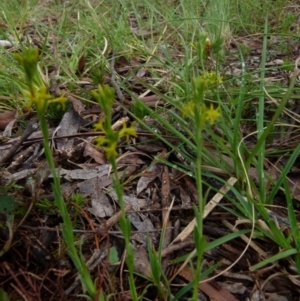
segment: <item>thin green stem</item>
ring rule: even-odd
[[[62,232],[65,240],[68,245],[69,249],[69,253],[79,273],[82,282],[91,297],[95,297],[96,293],[96,289],[90,275],[85,263],[79,256],[75,247],[72,223],[69,215],[67,209],[65,202],[62,196],[60,183],[59,178],[56,171],[53,156],[49,144],[49,136],[47,124],[46,120],[44,116],[43,112],[38,112],[38,115],[43,135],[43,139],[45,154],[48,163],[53,177],[53,187],[55,199],[58,208],[60,212],[63,219],[63,223]]]
[[[265,180],[264,171],[265,149],[265,141],[262,141],[261,146],[258,152],[258,168],[259,178],[260,196],[261,203],[265,203],[266,197],[266,193]],[[263,46],[261,65],[260,85],[260,89],[262,92],[264,87],[265,81],[265,69],[267,50],[267,34],[268,16],[266,16],[264,33]],[[263,133],[264,123],[264,110],[265,106],[264,103],[265,97],[263,92],[259,98],[259,109],[257,117],[257,127],[258,131],[257,134],[258,140]]]
[[[205,85],[200,85],[196,87],[195,96],[194,105],[195,103],[194,114],[195,131],[196,151],[197,155],[196,159],[195,174],[197,190],[198,202],[198,211],[195,210],[196,221],[197,221],[194,231],[194,235],[196,246],[197,253],[196,266],[194,278],[193,291],[193,295],[192,300],[198,300],[198,284],[201,278],[202,260],[202,256],[204,249],[202,250],[202,246],[201,242],[203,239],[203,226],[202,221],[204,204],[202,186],[202,150],[203,144],[202,129],[204,125],[203,118],[204,118],[203,113],[204,86]]]
[[[138,301],[138,297],[135,285],[134,276],[134,252],[133,247],[130,242],[130,233],[131,231],[130,226],[130,222],[126,216],[125,207],[125,203],[123,197],[123,191],[118,174],[117,166],[116,161],[113,156],[110,161],[114,175],[114,185],[119,203],[120,209],[121,209],[120,226],[124,237],[125,243],[126,255],[126,261],[129,272],[129,280],[131,295],[132,300]]]

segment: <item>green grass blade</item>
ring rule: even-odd
[[[250,268],[251,271],[254,271],[263,267],[269,264],[276,262],[280,260],[291,256],[298,253],[298,250],[296,249],[288,249],[290,250],[286,250],[266,259],[251,267]]]
[[[294,150],[290,156],[289,160],[288,161],[285,165],[280,175],[268,197],[267,202],[268,203],[270,204],[273,203],[273,200],[283,182],[283,181],[286,177],[289,171],[290,171],[294,164],[297,158],[299,157],[300,153],[300,143]]]
[[[264,171],[265,149],[265,141],[262,141],[261,146],[258,151],[258,163],[257,167],[259,180],[259,189],[261,201],[265,204],[266,195],[266,191]],[[265,21],[264,33],[263,44],[261,64],[260,85],[260,89],[263,93],[263,91],[265,84],[265,70],[267,51],[267,44],[268,22],[268,16],[267,14]],[[265,98],[262,92],[259,98],[259,104],[257,120],[257,134],[258,140],[263,133],[264,125],[264,116],[265,106],[264,104]]]

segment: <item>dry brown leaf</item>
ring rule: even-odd
[[[85,66],[85,55],[83,54],[80,58],[78,64],[78,68],[77,70],[79,74],[82,74],[84,72]]]
[[[1,113],[0,114],[0,130],[4,130],[9,123],[16,118],[16,111],[6,111]]]
[[[155,107],[159,105],[162,105],[164,102],[158,99],[160,98],[156,95],[150,95],[148,96],[140,96],[139,99],[143,101],[148,107]]]
[[[212,281],[211,282],[207,282],[201,283],[200,281],[199,288],[202,292],[203,292],[208,296],[209,296],[210,300],[219,301],[238,301],[238,299],[227,290],[224,288],[220,286],[216,283],[216,282]],[[179,275],[188,281],[192,281],[193,279],[193,273],[189,267],[185,267],[184,269],[180,271],[178,275]]]
[[[247,289],[243,283],[239,282],[218,282],[218,284],[230,292],[234,294],[236,294],[243,295]]]
[[[160,165],[156,164],[151,166],[148,169],[142,173],[142,177],[139,180],[137,184],[137,195],[139,195],[143,190],[147,188],[148,184],[152,182],[155,178],[160,176],[161,174],[161,169]]]
[[[167,224],[167,220],[166,220],[169,204],[170,206],[170,198],[169,200],[170,192],[170,180],[168,168],[169,167],[165,166],[164,167],[162,175],[162,222],[164,225]]]
[[[118,158],[118,164],[131,165],[141,165],[146,163],[139,157],[140,156],[133,154],[130,153],[126,154],[125,156],[125,154],[120,158]]]
[[[130,221],[133,225],[139,232],[133,234],[131,238],[145,246],[147,245],[148,237],[147,232],[150,232],[150,237],[154,243],[155,239],[156,240],[155,234],[154,232],[155,228],[149,217],[141,213],[139,213],[139,208],[140,210],[138,203],[137,198],[136,198],[132,196],[123,195],[123,199],[126,204],[130,204],[132,207],[132,211],[134,212],[128,213],[128,217]],[[113,191],[108,191],[108,193],[115,202],[118,203],[119,201],[117,196],[115,192]]]
[[[174,202],[174,198],[172,204],[170,204],[170,179],[168,166],[164,166],[162,175],[161,179],[162,185],[162,217],[162,221],[163,227],[166,227],[165,235],[164,235],[162,244],[162,248],[164,249],[171,243],[172,239],[172,228],[171,230],[172,224],[170,220],[169,221],[170,212]],[[165,273],[168,267],[170,258],[168,256],[162,259],[162,269]]]
[[[237,41],[239,43],[241,43],[249,47],[253,50],[261,51],[263,45],[263,41],[262,39],[252,38],[248,38],[240,37],[242,38],[238,38]]]
[[[143,67],[137,72],[136,76],[139,78],[145,77],[143,76],[147,73],[147,69]]]
[[[198,191],[194,181],[192,181],[191,177],[187,176],[184,176],[183,181],[184,179],[185,185],[186,188],[187,186],[189,193],[195,202],[196,200],[197,202],[198,195]]]
[[[180,198],[182,203],[182,207],[185,208],[187,208],[191,206],[191,199],[189,193],[181,186],[179,187],[180,191]]]
[[[133,67],[139,66],[142,64],[141,59],[140,57],[133,57],[129,60],[125,57],[121,55],[117,60],[116,64],[116,68],[115,69],[118,73],[122,73],[128,71],[128,70],[132,70]]]
[[[106,217],[110,217],[114,214],[114,210],[108,198],[104,192],[103,194],[102,187],[98,185],[96,181],[94,188],[94,190],[91,197],[91,205],[92,207],[88,209],[91,213],[98,217],[102,218]]]
[[[158,145],[152,144],[142,144],[140,145],[136,145],[136,149],[142,151],[146,153],[157,153],[162,151],[163,150],[163,146],[156,144]]]
[[[151,268],[148,256],[148,254],[145,249],[141,246],[135,246],[134,249],[134,271],[139,274],[143,275],[149,278],[151,278]]]
[[[286,296],[280,295],[276,293],[270,293],[267,298],[266,301],[287,301],[289,300]]]
[[[85,107],[82,103],[78,98],[74,97],[75,95],[72,94],[68,92],[67,91],[66,95],[68,98],[68,99],[72,104],[74,110],[79,114],[81,114],[84,110],[85,112]]]
[[[59,127],[57,131],[57,136],[65,136],[72,135],[77,133],[80,125],[80,117],[77,111],[72,107],[64,114],[64,115],[59,125]],[[60,138],[62,139],[57,139],[57,149],[62,150],[68,150],[72,148],[73,144],[74,138],[70,139],[66,138]]]
[[[95,160],[95,162],[96,162],[101,165],[106,163],[105,155],[94,148],[90,143],[86,143],[83,155],[84,157],[89,156]]]
[[[12,131],[14,127],[16,120],[17,119],[13,119],[13,120],[9,122],[2,134],[3,137],[11,137],[12,135]]]

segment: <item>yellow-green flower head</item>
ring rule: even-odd
[[[217,119],[221,116],[220,109],[219,107],[215,108],[211,103],[209,107],[205,105],[204,98],[204,94],[206,90],[214,85],[218,84],[222,82],[222,78],[218,76],[215,72],[205,72],[199,77],[193,79],[194,98],[185,105],[182,109],[183,115],[188,117],[192,119],[194,123],[197,128],[197,130],[201,130],[205,127],[205,123],[208,122],[213,125]]]
[[[38,86],[35,82],[35,78],[37,73],[38,53],[38,48],[31,48],[26,50],[21,54],[15,54],[14,56],[17,61],[21,64],[24,70],[26,81],[26,85],[23,85],[22,88],[24,96],[29,100],[29,108],[33,104],[35,105],[38,113],[44,115],[49,103],[59,102],[64,108],[65,102],[68,100],[63,95],[58,98],[52,98],[52,95],[50,95],[47,88],[43,82]]]
[[[117,141],[112,141],[114,142],[109,142],[105,148],[104,146],[104,150],[106,154],[108,160],[110,160],[117,157],[118,155],[118,153],[116,149],[117,149]]]
[[[64,110],[66,103],[68,100],[64,95],[64,93],[62,93],[62,95],[58,98],[51,99],[50,98],[49,103],[60,103],[60,104]]]
[[[103,124],[104,122],[104,118],[98,121],[98,122],[93,125],[95,126],[93,126],[96,131],[100,131],[104,132],[104,128]]]
[[[137,137],[136,131],[134,127],[130,126],[131,127],[127,127],[126,123],[123,123],[123,126],[121,130],[120,128],[119,135],[120,138],[125,137],[126,139],[126,141],[128,141],[130,137]]]
[[[99,146],[103,146],[107,157],[109,160],[113,158],[118,156],[118,154],[116,150],[119,139],[125,137],[127,141],[131,136],[136,137],[136,133],[135,129],[131,126],[129,127],[128,128],[124,122],[122,129],[118,131],[114,132],[110,126],[110,128],[106,128],[103,126],[105,122],[105,119],[102,120],[94,125],[94,129],[102,131],[105,135],[106,136],[100,136],[95,139],[96,145]]]
[[[195,104],[195,100],[191,100],[187,105],[182,108],[183,115],[192,119],[195,120],[196,113],[199,117],[197,118],[200,123],[199,125],[198,123],[199,129],[203,129],[206,121],[210,122],[210,124],[214,124],[216,120],[220,117],[221,117],[220,109],[219,107],[215,108],[214,107],[212,103],[208,108],[205,104],[203,104],[199,107],[198,108]]]
[[[96,91],[92,91],[92,95],[98,102],[104,112],[107,116],[111,114],[111,110],[115,99],[115,90],[107,85],[99,85],[98,89]]]
[[[195,104],[193,100],[189,101],[185,106],[183,106],[182,110],[184,118],[185,116],[193,118],[192,117],[194,116]]]
[[[207,88],[208,87],[209,87],[222,83],[222,77],[218,76],[218,74],[217,73],[212,71],[210,72],[205,71],[200,77],[199,80],[200,84]]]
[[[135,130],[132,126],[128,127],[125,122],[122,127],[119,131],[115,131],[112,129],[111,118],[111,113],[113,105],[115,98],[115,90],[107,86],[102,86],[100,85],[97,91],[93,91],[92,94],[93,96],[98,102],[105,114],[104,118],[94,125],[95,130],[102,131],[106,137],[101,136],[95,139],[97,146],[103,146],[105,152],[108,160],[112,160],[113,158],[117,157],[118,153],[116,149],[119,139],[125,137],[127,141],[132,136],[136,136]]]
[[[106,144],[107,144],[108,141],[106,137],[102,136],[98,136],[95,140],[97,146],[100,147],[98,146],[102,146]]]
[[[35,92],[33,98],[33,102],[35,103],[37,111],[42,112],[43,112],[46,110],[48,103],[48,102],[51,98],[51,95],[47,92],[47,88],[45,86],[40,89],[36,91]]]
[[[27,82],[29,84],[33,82],[34,76],[37,70],[38,56],[38,49],[36,48],[30,48],[26,50],[24,50],[22,54],[15,54],[14,56],[17,61],[23,66]]]
[[[206,113],[205,111],[206,118],[204,118],[212,124],[214,124],[216,120],[220,117],[221,117],[220,109],[219,107],[215,108],[214,108],[213,104],[210,104],[210,108],[206,107]]]
[[[32,91],[30,93],[29,91],[24,89],[23,91],[23,95],[27,98],[29,99],[28,107],[30,107],[35,104],[36,110],[40,113],[45,113],[49,103],[60,103],[64,109],[65,105],[65,103],[69,100],[63,95],[62,95],[58,98],[56,98],[52,99],[52,95],[51,94],[50,95],[46,86],[39,88],[33,85],[32,87]]]

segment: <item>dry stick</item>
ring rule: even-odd
[[[18,286],[17,288],[15,285],[11,284],[12,287],[22,296],[25,301],[28,301],[28,293],[19,280],[17,276],[16,276],[7,262],[3,262],[3,265],[5,269],[12,277],[15,281]]]
[[[165,229],[162,233],[163,233],[162,249],[164,249],[171,243],[172,239],[172,229],[166,230],[165,228],[173,226],[169,218],[170,216],[170,212],[172,209],[174,201],[174,197],[172,202],[170,202],[170,182],[169,171],[167,166],[165,166],[162,175],[162,186],[161,190],[162,196],[161,207],[162,205],[162,229]],[[170,259],[167,255],[166,257],[162,259],[161,263],[162,269],[165,273],[166,272]]]
[[[95,228],[93,224],[87,214],[86,211],[74,202],[71,202],[71,205],[77,208],[86,219],[92,230],[93,231],[95,231]],[[96,249],[100,249],[99,245],[99,241],[97,235],[94,235],[94,237]]]
[[[12,145],[10,149],[4,154],[2,158],[0,158],[0,163],[7,163],[14,155],[25,140],[34,132],[38,129],[38,124],[36,123],[30,123],[22,135],[16,143]]]
[[[51,83],[50,90],[51,94],[53,94],[57,97],[61,96],[61,91],[57,82],[56,77],[58,70],[58,64],[57,59],[54,59],[54,68],[50,75]],[[57,58],[57,42],[56,37],[54,33],[54,29],[51,17],[48,17],[48,23],[50,24],[51,30],[52,46],[52,50],[54,58]]]
[[[94,270],[101,262],[107,255],[107,251],[106,249],[103,253],[100,249],[95,249],[92,255],[89,259],[86,264],[90,272]],[[80,277],[77,275],[74,281],[74,282],[69,288],[64,291],[65,295],[69,295],[80,283]]]
[[[111,73],[111,83],[115,89],[118,97],[121,103],[123,104],[125,100],[125,98],[121,90],[119,85],[116,80],[116,75],[117,73],[115,69],[115,51],[113,51],[113,52],[110,65]]]
[[[178,250],[182,250],[188,247],[194,246],[195,245],[195,241],[192,239],[185,241],[172,245],[169,245],[167,248],[163,249],[162,254],[161,252],[161,257],[165,257],[172,254],[173,253]]]
[[[96,228],[95,230],[83,230],[73,229],[73,233],[93,234],[104,234],[115,235],[115,236],[123,234],[122,233],[122,231],[118,231],[104,230],[100,228]],[[43,230],[47,231],[58,232],[56,231],[62,232],[62,229],[57,228],[45,227],[41,227],[39,226],[35,227],[31,226],[21,225],[20,228],[29,229],[34,231],[38,231]],[[143,233],[161,232],[161,229],[152,229],[154,230],[136,231],[131,231],[132,234]],[[168,229],[174,229],[172,228],[165,228]],[[113,223],[114,223],[118,221],[113,221]]]
[[[49,137],[49,139],[53,140],[65,138],[85,137],[95,136],[104,135],[104,133],[102,132],[86,132],[84,133],[80,133],[67,135],[55,137]],[[24,145],[30,144],[30,145],[34,143],[39,143],[43,141],[42,138],[31,138],[23,142]],[[180,138],[164,135],[162,137],[170,142],[176,142],[181,141]],[[146,132],[140,132],[136,133],[140,136],[145,137],[155,138],[156,137],[155,134],[150,133]],[[8,142],[2,143],[1,146],[9,145],[13,143],[14,142],[9,141]]]
[[[15,285],[12,283],[10,285],[18,294],[19,292],[19,295],[23,297],[24,301],[29,301],[31,300],[27,299],[26,295]]]

